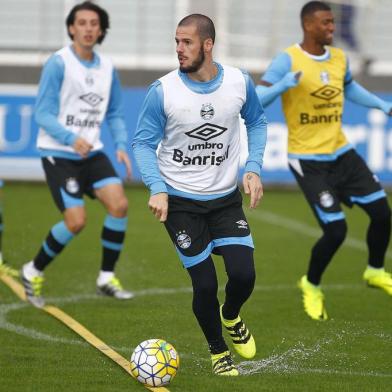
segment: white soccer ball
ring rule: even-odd
[[[179,365],[179,358],[178,354],[172,345],[161,339],[150,339],[140,343],[135,349],[131,357],[130,363],[132,375],[141,383],[154,387],[168,385],[176,375]]]

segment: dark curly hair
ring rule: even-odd
[[[72,41],[74,36],[69,32],[69,27],[74,24],[76,13],[81,10],[86,10],[93,11],[97,13],[99,17],[102,34],[97,41],[99,44],[102,43],[106,35],[107,31],[109,27],[109,16],[107,12],[102,8],[96,4],[90,1],[85,1],[85,2],[75,5],[71,10],[66,19],[67,32]]]

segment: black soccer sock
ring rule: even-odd
[[[255,282],[255,270],[253,256],[253,249],[247,246],[235,245],[230,245],[219,247],[219,250],[224,259],[226,270],[228,277],[228,281],[225,288],[226,294],[225,302],[222,310],[222,314],[225,319],[230,320],[236,319],[242,306],[250,296],[253,290]]]
[[[125,237],[125,233],[127,226],[127,217],[119,218],[113,216],[108,214],[105,219],[104,226],[102,231],[101,240],[103,248],[101,270],[109,272],[113,271],[122,249]]]
[[[34,267],[40,271],[43,271],[50,262],[58,255],[74,236],[73,232],[70,232],[63,221],[61,221],[52,227],[52,228],[42,245],[37,255],[34,259]]]
[[[347,232],[347,226],[345,220],[338,220],[321,226],[323,233],[322,237],[318,240],[312,249],[308,272],[307,275],[308,281],[315,285],[319,285],[323,273],[327,267],[333,256],[344,240]]]
[[[371,203],[359,205],[362,209],[364,209],[370,218],[370,223],[367,232],[367,242],[369,253],[368,264],[375,268],[381,268],[384,266],[385,254],[390,240],[391,230],[391,211],[386,198],[382,198]]]
[[[214,264],[210,255],[207,259],[200,263],[187,269],[192,281],[193,291],[193,300],[192,305],[193,311],[203,332],[208,343],[211,354],[217,354],[229,350],[222,336],[222,327],[219,312],[219,303],[217,297],[218,283]]]

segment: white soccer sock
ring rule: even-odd
[[[101,286],[109,282],[114,276],[114,272],[112,271],[103,271],[101,270],[97,279],[97,285],[100,286]]]
[[[43,276],[43,272],[36,269],[34,265],[34,261],[31,261],[29,262],[23,266],[23,274],[26,278],[30,280],[38,276]]]

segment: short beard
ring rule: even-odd
[[[186,67],[180,66],[180,71],[184,73],[192,73],[196,72],[200,69],[204,62],[205,58],[205,56],[203,48],[201,46],[198,57],[196,58],[190,66]]]
[[[328,39],[324,38],[320,39],[320,43],[324,46],[327,46],[332,45],[333,41],[333,37],[330,39]]]

